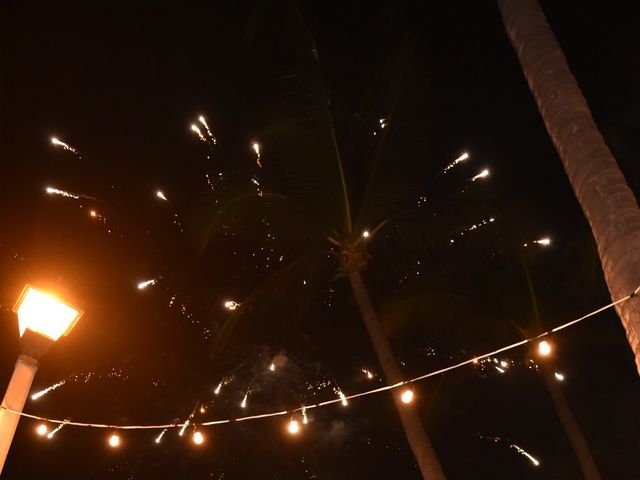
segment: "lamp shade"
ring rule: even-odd
[[[20,334],[22,338],[27,328],[56,342],[60,337],[69,333],[83,312],[70,306],[52,295],[28,285],[24,289],[14,308],[18,316]]]

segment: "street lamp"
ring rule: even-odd
[[[51,295],[28,284],[23,290],[13,310],[18,316],[19,330],[21,338],[21,352],[15,365],[14,371],[2,402],[0,410],[0,473],[1,473],[28,394],[34,377],[39,365],[39,360],[60,337],[68,334],[83,313]]]

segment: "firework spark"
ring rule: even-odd
[[[200,123],[204,126],[208,135],[211,139],[214,144],[218,143],[217,142],[216,138],[215,138],[210,129],[204,117],[205,116],[200,115],[198,119]]]
[[[471,179],[472,182],[474,182],[480,179],[483,179],[489,176],[490,175],[490,171],[487,169],[485,169],[473,177]]]
[[[373,373],[370,370],[362,368],[361,371],[365,374],[368,379],[373,379],[374,377]]]
[[[252,145],[252,147],[256,154],[256,162],[258,166],[258,167],[262,167],[261,159],[260,146],[258,143],[254,142]]]
[[[247,404],[248,394],[249,396],[249,390],[247,390],[240,405],[242,409],[246,408]]]
[[[510,444],[510,448],[514,449],[519,453],[523,455],[529,459],[532,463],[536,467],[540,465],[540,464],[539,460],[538,460],[529,453],[519,446],[515,444]]]
[[[231,300],[227,300],[224,302],[224,306],[227,310],[232,311],[236,310],[241,304],[235,301]]]
[[[167,432],[167,428],[164,428],[158,436],[156,437],[155,442],[157,444],[159,444],[161,441],[163,437],[166,433]]]
[[[207,143],[207,139],[206,138],[202,133],[198,126],[196,124],[192,124],[191,126],[191,130],[197,134],[200,140],[206,143]]]
[[[146,287],[154,285],[157,283],[157,279],[150,279],[152,280],[147,280],[139,283],[137,284],[137,288],[141,290],[146,288]]]
[[[156,190],[156,197],[164,201],[168,201],[168,199],[164,194],[162,191],[158,190],[157,192]]]
[[[36,400],[42,397],[52,391],[62,386],[66,383],[66,379],[56,383],[50,386],[31,395],[31,400]]]
[[[65,150],[70,152],[77,156],[81,160],[81,156],[77,150],[71,146],[66,143],[61,141],[55,137],[52,137],[50,140],[51,144],[55,146],[59,146]]]
[[[441,173],[446,173],[452,169],[457,165],[462,162],[470,158],[470,155],[466,152],[462,154],[454,160],[443,169]]]
[[[46,187],[45,190],[47,194],[53,195],[57,195],[69,198],[76,199],[84,198],[86,199],[95,200],[95,197],[87,195],[69,192],[53,187]]]

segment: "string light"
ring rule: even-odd
[[[382,392],[388,391],[460,368],[467,365],[476,364],[483,359],[495,356],[506,351],[534,342],[539,339],[570,327],[600,313],[624,302],[634,297],[640,293],[640,286],[630,294],[584,315],[533,337],[518,341],[486,353],[407,380],[346,396],[341,392],[336,399],[327,400],[316,404],[303,406],[296,409],[265,413],[249,416],[208,421],[199,425],[208,426],[225,424],[236,422],[280,416],[297,412],[303,412],[303,419],[307,410],[331,405],[339,402],[345,405],[347,400],[371,395]],[[119,425],[81,422],[48,418],[17,411],[0,405],[0,409],[23,417],[45,422],[59,424],[58,428],[48,434],[49,437],[65,425],[84,427],[112,429],[114,428],[132,430],[136,429],[141,430],[157,430],[161,429],[182,427],[185,425],[176,423],[153,425]]]
[[[552,350],[551,344],[547,341],[543,340],[538,343],[538,352],[540,355],[545,357],[550,355]]]
[[[193,442],[197,445],[199,445],[203,444],[204,440],[204,438],[203,434],[199,431],[195,431],[192,437]]]
[[[298,433],[300,429],[300,426],[298,421],[294,419],[291,419],[288,425],[288,429],[289,433],[294,435]]]
[[[108,439],[108,443],[110,447],[115,448],[119,447],[121,442],[120,437],[117,433],[113,433]]]
[[[411,389],[407,389],[405,390],[404,390],[401,396],[401,401],[406,404],[410,404],[413,400],[414,394],[412,390]]]
[[[48,428],[46,424],[42,423],[40,424],[39,424],[36,430],[36,431],[39,436],[43,436],[47,435],[48,432]]]

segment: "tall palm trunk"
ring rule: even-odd
[[[580,464],[581,469],[586,480],[601,480],[600,474],[587,442],[574,416],[563,391],[557,381],[552,368],[547,365],[542,365],[542,372],[545,381],[557,414],[563,426],[572,445]]]
[[[394,384],[403,380],[401,369],[391,347],[372,303],[360,271],[352,268],[348,273],[348,278],[362,317],[371,339],[374,349],[384,373],[386,381],[390,384]],[[412,404],[403,404],[397,392],[393,391],[392,395],[408,441],[412,450],[424,479],[433,480],[442,480],[446,478],[435,452],[427,435],[416,407]]]
[[[537,0],[497,0],[505,27],[542,116],[548,132],[558,152],[575,193],[593,232],[605,277],[612,299],[618,299],[630,294],[640,283],[640,211],[635,198],[617,164],[596,126],[586,101],[546,20]],[[637,369],[640,375],[640,304],[636,301],[622,303],[616,307],[635,358]]]
[[[554,406],[557,415],[573,448],[584,476],[586,480],[601,480],[600,474],[588,444],[580,427],[575,418],[564,393],[558,384],[555,375],[554,369],[550,364],[554,359],[548,359],[541,364],[543,376]],[[527,259],[524,250],[521,259],[528,287],[534,314],[534,318],[538,332],[542,328],[536,296],[528,266]]]

